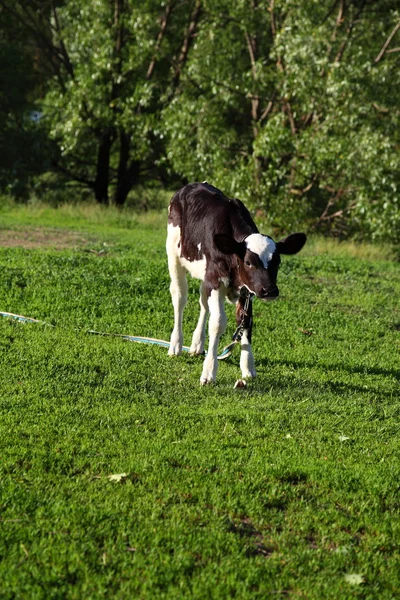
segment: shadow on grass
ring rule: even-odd
[[[395,369],[384,369],[376,367],[369,367],[353,366],[340,363],[333,364],[323,363],[318,363],[303,361],[291,361],[283,359],[262,359],[257,362],[264,366],[285,366],[300,369],[313,369],[318,368],[319,370],[343,372],[344,371],[351,374],[372,375],[379,375],[387,377],[393,377],[400,382],[400,371]]]
[[[246,539],[251,540],[251,542],[246,549],[246,556],[249,557],[261,555],[267,558],[273,554],[274,548],[265,544],[263,533],[257,529],[248,516],[235,520],[230,518],[226,518],[224,523],[226,531],[234,534]]]
[[[395,392],[383,390],[381,385],[377,386],[373,386],[369,384],[362,385],[358,385],[347,382],[333,381],[315,381],[315,379],[308,378],[306,372],[300,380],[298,374],[301,370],[312,369],[322,371],[335,371],[341,373],[345,372],[353,374],[357,373],[363,375],[377,375],[389,377],[393,377],[399,382],[399,374],[394,370],[387,370],[376,368],[367,370],[360,367],[335,364],[329,364],[322,365],[304,361],[293,361],[278,359],[269,360],[263,359],[257,363],[266,368],[284,366],[293,368],[298,370],[296,376],[289,374],[282,375],[274,373],[266,374],[268,390],[274,387],[280,390],[296,389],[304,392],[307,388],[314,393],[317,389],[324,393],[329,392],[338,395],[346,395],[354,393],[370,396],[375,395],[385,398],[393,398]]]

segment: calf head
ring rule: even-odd
[[[269,237],[258,233],[254,233],[246,237],[244,241],[238,243],[231,235],[219,234],[214,237],[215,245],[221,253],[237,256],[239,277],[242,284],[258,297],[264,300],[275,300],[279,295],[277,284],[277,277],[280,261],[280,254],[291,255],[298,253],[306,242],[306,235],[302,233],[294,233],[276,243]]]

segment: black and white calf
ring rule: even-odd
[[[215,381],[218,367],[217,354],[219,339],[225,329],[227,320],[224,309],[224,298],[236,303],[236,318],[239,325],[244,309],[244,294],[240,291],[246,288],[253,294],[263,300],[277,299],[279,292],[276,283],[281,254],[297,254],[305,244],[306,236],[302,233],[294,233],[277,243],[267,236],[260,234],[249,212],[240,200],[228,198],[219,190],[205,182],[186,185],[173,196],[169,205],[167,247],[168,263],[171,280],[170,290],[174,309],[174,327],[171,337],[169,355],[181,354],[183,341],[182,324],[183,312],[187,299],[187,287],[186,272],[201,280],[200,293],[200,316],[192,338],[190,350],[194,355],[204,353],[206,321],[209,312],[209,346],[200,381],[203,385]],[[240,366],[243,380],[256,376],[251,344],[252,320],[252,303],[250,302],[243,324],[244,328],[241,344]]]

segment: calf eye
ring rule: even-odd
[[[245,263],[245,264],[247,267],[251,267],[251,265],[250,261],[246,260]]]

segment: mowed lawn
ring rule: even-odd
[[[89,335],[88,330],[168,339],[173,325],[165,249],[165,215],[136,216],[112,211],[8,207],[0,211],[0,310],[34,317],[50,325],[26,324],[0,317],[0,599],[87,599],[230,598],[385,599],[400,598],[400,266],[374,248],[311,241],[299,256],[284,258],[279,275],[281,298],[273,304],[255,300],[254,350],[259,377],[244,390],[232,389],[239,374],[239,349],[220,366],[216,386],[199,386],[202,359],[185,355],[170,359],[163,348],[127,342],[119,338]],[[190,298],[185,314],[185,343],[189,343],[198,313],[198,282],[190,280]],[[228,343],[234,328],[234,307],[227,306],[228,328],[220,346]]]

